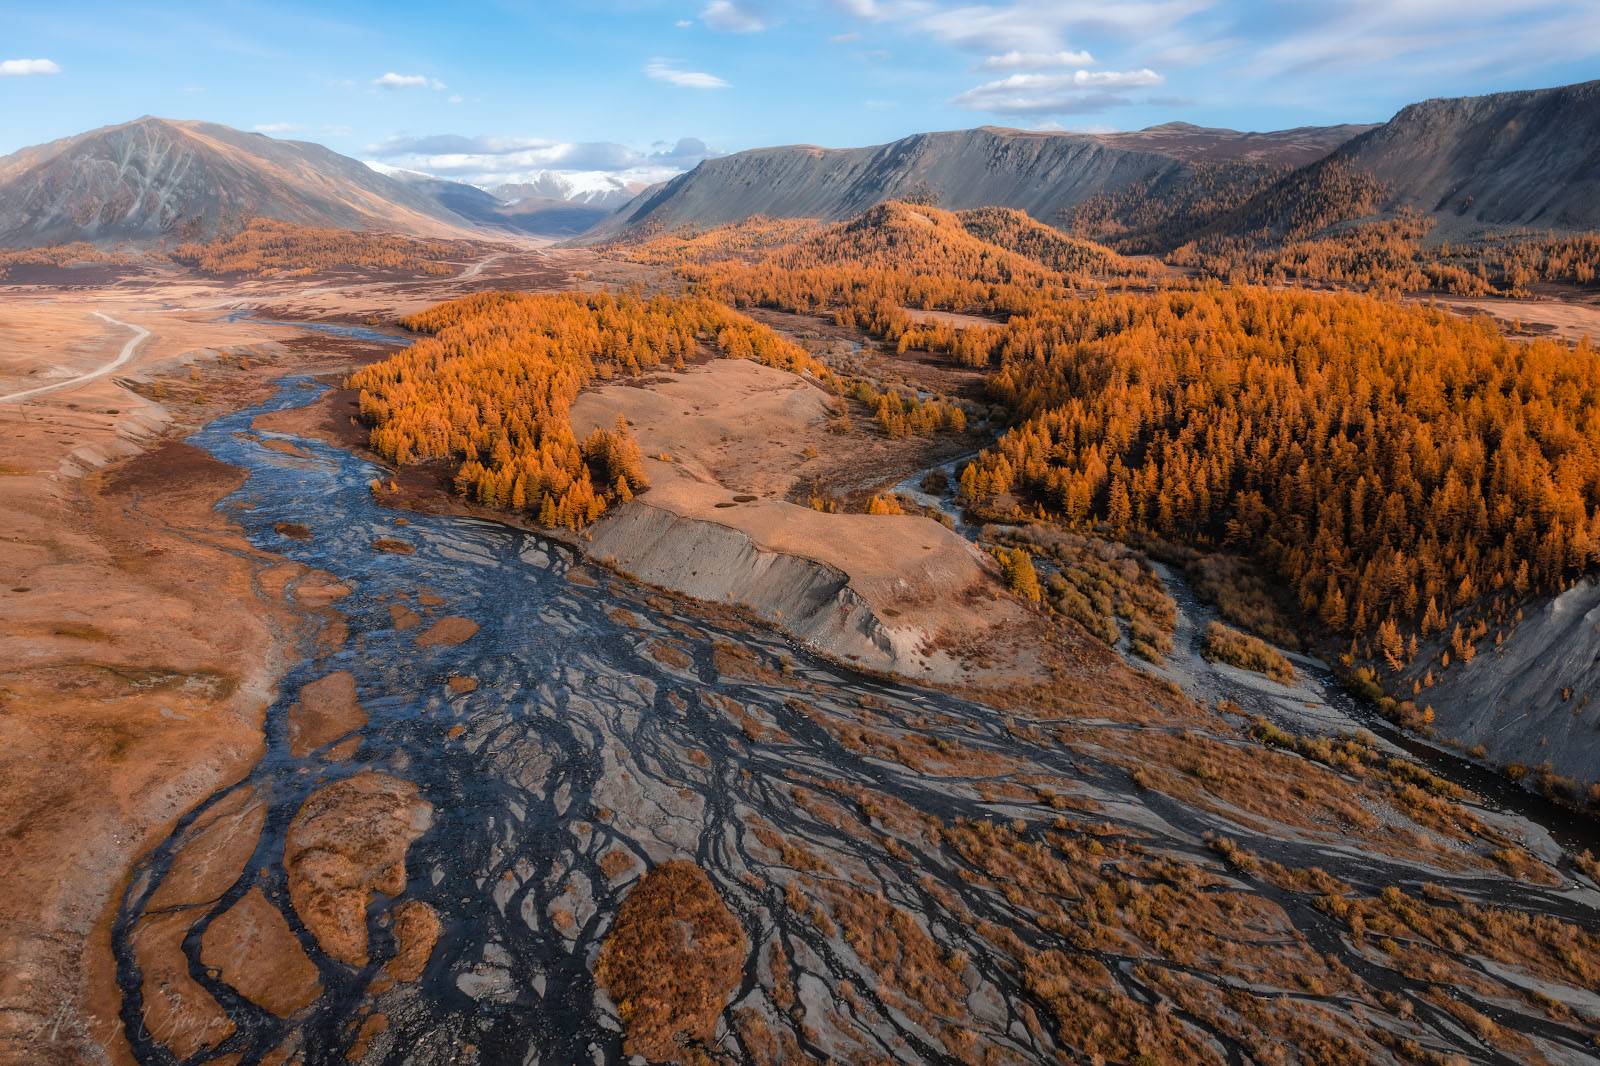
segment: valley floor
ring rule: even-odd
[[[650,866],[686,858],[702,867],[749,941],[738,982],[711,1006],[706,1056],[716,1061],[1034,1062],[1095,1048],[1110,1061],[1265,1062],[1288,1042],[1325,1061],[1592,1062],[1600,1016],[1600,888],[1538,829],[1367,741],[1326,739],[1349,723],[1273,713],[1277,734],[1224,705],[1226,669],[1198,688],[1186,643],[1163,684],[1096,639],[1001,594],[988,558],[930,517],[817,513],[804,504],[813,479],[860,499],[973,447],[828,433],[829,412],[801,379],[747,363],[715,365],[586,394],[573,418],[584,429],[628,416],[652,460],[650,493],[568,546],[513,527],[440,492],[442,469],[385,470],[362,448],[347,394],[324,388],[385,351],[384,330],[317,334],[282,317],[382,321],[477,286],[559,282],[552,260],[500,259],[430,282],[156,284],[81,293],[15,288],[0,294],[0,392],[65,386],[1,408],[0,507],[8,549],[0,566],[0,936],[0,1059],[25,1062],[624,1062],[629,1011],[598,988],[589,970],[621,901]],[[151,332],[112,373],[64,385],[120,356],[129,334],[92,310]],[[1245,711],[1308,701],[1249,680]],[[686,557],[715,526],[748,541]],[[667,513],[670,559],[646,508]],[[939,681],[916,686],[841,663]]]

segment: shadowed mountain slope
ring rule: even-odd
[[[1341,125],[1252,134],[1175,122],[1124,133],[1089,135],[1021,131],[996,128],[921,134],[876,147],[838,150],[804,146],[761,149],[705,161],[695,170],[648,190],[591,232],[596,237],[726,223],[750,217],[844,219],[888,199],[932,199],[946,209],[1009,206],[1051,225],[1064,224],[1132,251],[1159,252],[1200,237],[1259,233],[1304,235],[1348,220],[1414,211],[1436,220],[1440,237],[1461,237],[1526,228],[1572,232],[1600,228],[1600,81],[1577,85],[1412,104],[1379,126]]]
[[[1569,233],[1600,229],[1600,80],[1565,87],[1426,101],[1405,107],[1388,122],[1360,134],[1314,163],[1265,179],[1232,166],[1216,167],[1201,195],[1173,195],[1184,188],[1139,187],[1100,197],[1068,221],[1080,233],[1111,241],[1127,251],[1165,251],[1191,240],[1243,236],[1297,239],[1316,235],[1358,220],[1388,219],[1407,212],[1429,221],[1435,239],[1464,240],[1523,229]]]
[[[643,193],[595,232],[608,234],[627,228],[675,228],[684,224],[713,225],[759,215],[777,218],[812,217],[833,220],[851,217],[880,202],[931,193],[948,209],[994,206],[1015,207],[1043,220],[1099,191],[1139,182],[1156,183],[1181,173],[1186,165],[1168,156],[1110,148],[1091,137],[983,128],[974,130],[921,134],[880,146],[851,149],[794,146],[760,149],[707,160],[690,172]]]
[[[1344,165],[1369,173],[1387,188],[1380,205],[1388,211],[1409,207],[1433,216],[1447,227],[1521,227],[1564,230],[1600,228],[1600,80],[1570,86],[1456,99],[1435,99],[1407,106],[1390,121],[1341,147],[1323,165]]]

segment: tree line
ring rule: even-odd
[[[1291,584],[1301,605],[1331,629],[1364,636],[1384,626],[1385,645],[1441,629],[1450,613],[1494,592],[1559,591],[1600,558],[1600,358],[1592,346],[1510,341],[1491,322],[1349,294],[1330,295],[1215,286],[1068,302],[989,332],[996,363],[987,387],[1022,420],[962,473],[961,493],[975,505],[1037,511],[1071,526],[1100,523],[1116,531],[1145,530],[1171,540],[1230,549],[1259,558]]]
[[[464,259],[478,247],[468,242],[428,240],[403,235],[316,228],[265,218],[250,219],[240,230],[207,240],[180,244],[170,254],[172,259],[207,274],[242,274],[260,277],[281,276],[296,277],[327,270],[362,269],[449,276],[456,271],[447,261]]]

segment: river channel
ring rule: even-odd
[[[975,1039],[1007,1061],[1043,1061],[1057,1054],[1057,1037],[1030,1021],[1038,1001],[1025,976],[977,930],[1000,925],[1043,944],[1023,902],[978,887],[969,861],[884,813],[846,819],[837,813],[884,803],[944,823],[1046,824],[1060,809],[1009,785],[1021,775],[1081,797],[1107,828],[1198,862],[1218,816],[1153,793],[1135,804],[1125,762],[1086,743],[1063,744],[1050,721],[1019,729],[1008,715],[956,695],[860,676],[809,655],[777,633],[698,615],[578,561],[565,546],[501,524],[458,517],[400,515],[375,503],[368,485],[385,471],[320,441],[254,430],[258,414],[313,402],[325,386],[289,377],[270,402],[214,420],[188,440],[250,475],[220,506],[257,546],[333,576],[352,592],[338,604],[350,633],[339,647],[314,649],[281,682],[266,723],[267,753],[244,781],[206,801],[136,867],[113,930],[125,1032],[141,1064],[343,1062],[354,1046],[367,1064],[626,1062],[617,1011],[590,971],[622,896],[648,866],[689,858],[708,873],[753,945],[717,1043],[729,1061],[753,1061],[748,1029],[730,1024],[743,1011],[809,1057],[962,1063],[959,1040]],[[283,862],[286,833],[310,796],[361,773],[411,782],[432,811],[404,857],[404,888],[372,895],[370,959],[357,965],[333,958],[295,911]],[[220,895],[176,912],[186,975],[226,1017],[201,1038],[151,1023],[149,928],[170,917],[159,890],[214,814],[247,802],[265,805],[265,824],[241,873]],[[284,1017],[247,998],[202,960],[208,927],[254,892],[279,912],[316,972],[320,996]],[[794,900],[799,891],[842,912],[882,905],[914,917],[918,935],[938,946],[959,978],[957,1025],[912,1008],[849,932]],[[294,755],[287,719],[305,684],[347,670],[368,720],[350,744]],[[1322,864],[1368,886],[1450,876],[1314,831],[1273,841],[1277,860]],[[397,949],[390,915],[397,900],[422,902],[440,919],[440,936],[417,979],[395,983],[380,972]],[[1595,928],[1600,892],[1568,884],[1517,887],[1522,904]],[[1585,1061],[1581,1033],[1484,1000],[1482,1010],[1568,1061]],[[956,749],[967,769],[927,774],[873,749],[866,734]],[[1364,979],[1412,998],[1421,1034],[1443,1016],[1424,994],[1352,950],[1343,962]],[[1092,950],[1129,995],[1150,998],[1150,987],[1127,956]],[[1346,950],[1321,916],[1299,907],[1293,920],[1324,955]],[[471,619],[479,628],[460,643],[423,644],[416,636],[447,616]],[[1431,1046],[1500,1063],[1457,1026],[1437,1024]],[[1503,891],[1494,880],[1460,869],[1451,884],[1482,899]],[[1244,1044],[1224,1030],[1206,1030],[1208,1046],[1237,1062]],[[373,550],[384,539],[404,542],[410,554]],[[1102,728],[1121,737],[1136,727],[1109,719]],[[1544,834],[1507,813],[1535,844]],[[1223,828],[1248,837],[1248,820]]]

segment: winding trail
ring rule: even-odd
[[[478,276],[486,266],[506,257],[504,253],[497,253],[477,261],[457,276],[456,280],[465,280]]]
[[[137,348],[150,336],[150,331],[139,326],[117,320],[101,312],[93,312],[94,315],[112,324],[134,330],[136,335],[125,343],[115,359],[98,369],[67,380],[14,393],[0,397],[0,403],[20,402],[34,396],[86,383],[111,373],[128,362]]]

